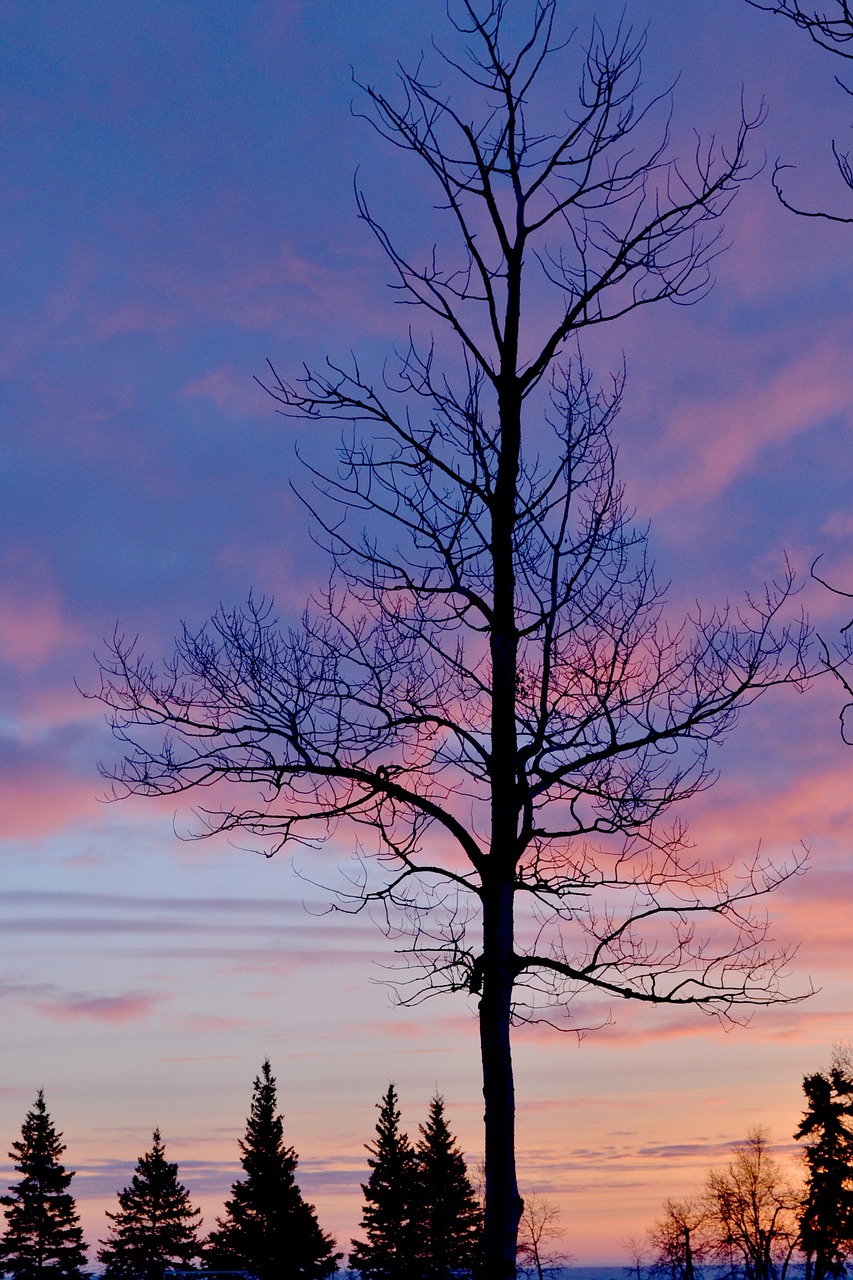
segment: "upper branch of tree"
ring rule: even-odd
[[[827,0],[821,10],[806,8],[797,0],[746,0],[752,7],[786,17],[807,33],[818,46],[844,59],[853,59],[853,10],[847,0]],[[779,175],[786,170],[796,167],[777,160],[773,173],[773,185],[778,198],[785,208],[801,216],[841,223],[853,223],[853,217],[807,209],[793,203],[783,193]],[[841,150],[833,139],[832,150],[836,165],[846,186],[853,190],[853,165],[847,152]],[[848,95],[852,91],[842,80],[836,77],[836,81]]]
[[[402,299],[424,307],[450,327],[483,374],[494,383],[518,371],[524,395],[534,388],[573,333],[661,299],[693,301],[707,288],[720,232],[714,225],[747,173],[745,151],[748,134],[762,121],[763,109],[743,120],[731,151],[698,141],[691,171],[664,157],[669,140],[665,123],[655,142],[644,142],[642,131],[660,98],[637,104],[644,41],[621,27],[610,41],[596,24],[586,56],[576,109],[555,132],[533,131],[526,118],[534,81],[555,49],[553,26],[556,0],[543,0],[532,35],[516,56],[504,56],[498,39],[503,6],[493,6],[483,19],[465,2],[466,23],[458,28],[474,41],[468,66],[446,59],[450,67],[479,89],[486,106],[479,119],[468,119],[420,71],[400,71],[401,97],[397,103],[372,86],[362,86],[374,113],[368,117],[384,138],[423,161],[439,189],[440,207],[450,211],[458,233],[459,257],[443,266],[437,249],[420,265],[392,239],[359,190],[357,207],[393,265]],[[563,301],[536,348],[519,353],[522,267],[526,293],[536,286],[535,262],[539,278],[555,286]],[[469,304],[486,309],[489,325],[482,333]],[[558,233],[559,248],[546,238]]]
[[[824,665],[827,671],[832,672],[848,696],[848,701],[843,704],[839,713],[842,740],[848,745],[853,745],[853,731],[847,726],[853,712],[853,678],[850,673],[850,666],[853,659],[853,619],[841,628],[842,642],[831,644],[821,637],[819,641]],[[845,599],[853,599],[853,593],[843,590],[827,581],[817,573],[816,567],[822,557],[818,557],[813,564],[811,570],[812,577],[833,594]]]
[[[333,567],[330,587],[311,602],[299,626],[283,631],[265,600],[218,612],[202,630],[183,629],[172,662],[157,670],[119,633],[102,663],[100,691],[127,755],[111,776],[117,794],[174,795],[207,788],[201,832],[246,830],[271,850],[353,829],[366,846],[343,901],[370,905],[407,930],[427,972],[423,989],[477,987],[483,964],[465,926],[500,876],[521,905],[518,978],[533,993],[562,1001],[583,985],[640,999],[728,1006],[776,987],[764,924],[749,904],[791,873],[758,865],[739,871],[706,867],[690,853],[683,830],[668,812],[713,781],[709,752],[753,699],[776,685],[805,683],[813,671],[808,627],[785,614],[795,587],[790,572],[745,604],[673,621],[647,555],[645,532],[632,525],[616,475],[611,433],[622,395],[623,374],[599,389],[578,354],[561,366],[557,354],[579,329],[659,298],[687,299],[706,283],[720,213],[744,175],[745,121],[731,153],[698,148],[691,176],[663,157],[667,134],[641,149],[649,108],[635,105],[642,40],[593,33],[576,110],[555,131],[532,126],[540,76],[554,50],[554,0],[541,0],[530,37],[513,56],[501,49],[501,2],[478,12],[464,0],[459,30],[473,42],[468,64],[449,62],[488,103],[481,119],[472,123],[418,73],[402,73],[402,106],[369,89],[379,129],[426,164],[454,224],[461,260],[416,270],[360,205],[385,246],[408,299],[422,303],[456,335],[462,356],[413,338],[376,379],[363,372],[356,357],[287,382],[272,366],[268,389],[288,416],[347,425],[335,464],[308,464],[312,488],[301,496]],[[544,286],[558,300],[538,338],[527,318]],[[704,911],[713,923],[707,936],[694,923]]]
[[[849,47],[853,41],[853,10],[847,0],[838,0],[822,10],[806,8],[795,0],[747,0],[753,7],[786,17],[808,33],[819,46],[843,58],[853,59],[853,47]]]

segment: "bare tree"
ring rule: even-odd
[[[853,745],[853,677],[850,670],[850,665],[853,658],[853,619],[840,628],[840,640],[828,639],[821,635],[819,639],[822,661],[827,671],[831,671],[842,687],[845,699],[838,713],[841,739],[847,745]],[[853,592],[847,591],[825,580],[817,570],[817,566],[821,558],[819,555],[812,566],[812,577],[834,595],[848,600],[853,599]]]
[[[759,1127],[752,1130],[743,1144],[737,1147],[732,1160],[725,1170],[710,1172],[706,1192],[712,1226],[716,1234],[715,1251],[722,1260],[731,1252],[740,1258],[746,1280],[785,1280],[792,1256],[799,1243],[799,1222],[802,1205],[802,1195],[791,1186],[772,1157],[766,1130]]]
[[[655,1223],[648,1233],[648,1242],[652,1252],[651,1276],[670,1280],[695,1280],[696,1268],[701,1267],[716,1255],[709,1233],[710,1207],[701,1197],[679,1200],[667,1199],[662,1218]]]
[[[853,7],[845,0],[829,0],[820,8],[802,5],[799,0],[747,0],[753,7],[785,17],[807,33],[817,45],[845,59],[853,60]]]
[[[519,1225],[518,1248],[518,1262],[521,1275],[536,1280],[548,1280],[559,1275],[564,1267],[572,1263],[573,1255],[567,1250],[554,1248],[554,1243],[563,1236],[560,1209],[555,1203],[533,1191],[525,1191],[523,1209]]]
[[[804,7],[800,0],[746,0],[753,7],[785,17],[807,33],[817,46],[846,61],[853,61],[853,9],[847,0],[828,0],[819,8]],[[839,712],[842,740],[849,745],[853,744],[853,729],[850,722],[853,715],[853,678],[850,674],[850,663],[853,658],[853,620],[841,629],[839,642],[820,639],[824,665],[839,681],[848,699]],[[784,206],[798,215],[825,219],[830,221],[853,224],[853,215],[845,216],[818,210],[808,210],[790,202],[783,194],[780,173],[794,166],[777,161],[774,169],[773,182],[777,195]],[[837,167],[846,186],[853,191],[853,162],[848,151],[843,150],[833,139],[832,149]],[[812,568],[812,575],[820,584],[839,597],[853,600],[853,594],[825,580],[817,571],[818,557]],[[837,76],[836,81],[845,92],[853,97],[853,89]]]
[[[650,1251],[649,1237],[632,1233],[624,1237],[620,1242],[625,1249],[631,1263],[624,1268],[627,1276],[632,1277],[636,1280],[642,1280],[647,1267]]]
[[[792,1257],[800,1242],[800,1219],[804,1195],[791,1185],[772,1156],[766,1130],[756,1126],[734,1150],[733,1157],[726,1169],[709,1171],[703,1192],[680,1200],[667,1200],[663,1215],[648,1232],[649,1244],[653,1252],[652,1275],[669,1280],[695,1280],[696,1269],[711,1263],[728,1268],[730,1276],[741,1275],[746,1280],[785,1280]]]
[[[767,13],[776,13],[791,20],[810,35],[815,44],[843,58],[853,59],[853,10],[846,0],[827,0],[827,4],[821,9],[804,6],[797,0],[748,0],[754,9],[765,9]]]
[[[820,8],[802,5],[801,0],[746,0],[752,7],[785,17],[809,35],[816,45],[844,60],[853,60],[853,9],[847,0],[826,0]],[[806,209],[792,203],[783,193],[781,173],[794,167],[777,159],[773,173],[773,184],[779,199],[785,207],[801,216],[819,218],[834,222],[853,223],[853,217],[819,210]],[[844,150],[833,139],[832,150],[836,165],[846,186],[853,190],[853,164],[848,151]],[[837,76],[835,81],[849,94],[853,95],[853,91]]]
[[[690,302],[708,288],[723,212],[744,177],[746,140],[757,119],[745,119],[729,150],[699,144],[688,167],[667,158],[664,102],[640,100],[640,39],[622,26],[608,39],[597,25],[582,61],[576,102],[555,107],[551,57],[573,53],[555,36],[556,0],[536,0],[528,34],[512,47],[504,0],[458,0],[454,25],[462,51],[442,56],[460,104],[421,69],[401,72],[399,99],[365,88],[375,127],[432,179],[450,235],[421,263],[397,243],[359,191],[358,211],[389,257],[401,300],[422,307],[439,330],[426,347],[413,338],[377,379],[351,358],[288,381],[273,370],[269,387],[285,414],[304,420],[348,424],[335,466],[310,465],[314,488],[304,497],[334,564],[331,587],[307,608],[300,628],[283,633],[264,601],[217,613],[201,632],[185,628],[164,671],[151,665],[119,634],[104,663],[101,695],[127,752],[113,779],[117,795],[208,794],[200,834],[247,830],[270,852],[347,829],[361,850],[342,908],[375,907],[415,968],[399,989],[413,1003],[437,991],[468,991],[478,1002],[485,1108],[485,1273],[492,1280],[515,1277],[520,1198],[514,1156],[515,1101],[510,1032],[512,1020],[548,1017],[570,1027],[569,1006],[576,994],[690,1006],[731,1017],[738,1006],[778,1000],[781,956],[769,945],[761,900],[800,864],[775,869],[759,859],[723,870],[692,849],[675,807],[712,782],[708,751],[762,691],[807,678],[807,630],[782,624],[791,576],[739,607],[673,620],[617,483],[611,429],[621,398],[622,376],[600,391],[577,351],[582,332],[657,301]]]

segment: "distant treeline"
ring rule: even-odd
[[[637,1280],[699,1280],[703,1277],[738,1277],[742,1280],[790,1280],[803,1274],[806,1280],[834,1280],[845,1275],[847,1259],[853,1257],[853,1054],[850,1047],[836,1047],[829,1070],[804,1077],[803,1085],[807,1106],[794,1136],[802,1145],[802,1180],[792,1182],[772,1157],[767,1130],[756,1126],[735,1149],[726,1169],[709,1171],[704,1186],[685,1198],[667,1200],[662,1216],[643,1237],[626,1240],[634,1264],[630,1269]]]
[[[853,1052],[837,1048],[829,1070],[804,1077],[806,1110],[794,1136],[803,1143],[803,1178],[794,1183],[771,1156],[767,1131],[755,1127],[735,1149],[727,1167],[709,1171],[704,1186],[686,1197],[667,1200],[662,1215],[644,1236],[625,1240],[632,1262],[625,1270],[635,1280],[823,1280],[840,1280],[853,1253]],[[233,1271],[258,1280],[326,1280],[345,1259],[296,1184],[297,1154],[285,1141],[274,1076],[267,1059],[254,1083],[250,1112],[239,1148],[244,1177],[235,1182],[214,1229],[203,1238],[200,1214],[178,1177],[178,1164],[167,1161],[159,1130],[154,1130],[151,1148],[140,1156],[129,1185],[121,1190],[96,1254],[106,1280],[163,1280],[165,1270]],[[373,1143],[367,1144],[369,1175],[364,1185],[360,1238],[352,1241],[347,1264],[365,1280],[487,1280],[479,1271],[482,1219],[480,1198],[446,1119],[444,1099],[436,1094],[414,1144],[402,1129],[396,1087],[390,1084],[381,1100]],[[0,1241],[0,1270],[15,1280],[83,1280],[86,1274],[86,1249],[70,1184],[75,1174],[60,1163],[65,1149],[39,1091],[10,1154],[21,1177],[1,1199],[7,1227]],[[526,1195],[518,1257],[520,1274],[542,1280],[560,1278],[570,1255],[553,1249],[561,1234],[556,1206],[532,1193]]]
[[[298,1156],[285,1142],[274,1077],[267,1059],[256,1079],[244,1137],[239,1143],[244,1176],[233,1184],[223,1215],[205,1238],[201,1234],[201,1216],[178,1177],[178,1165],[167,1160],[159,1129],[154,1130],[151,1148],[140,1156],[129,1185],[118,1193],[116,1210],[107,1213],[108,1228],[96,1254],[106,1280],[163,1280],[165,1270],[233,1271],[261,1280],[323,1280],[337,1271],[344,1255],[320,1226],[314,1206],[304,1199],[295,1178]],[[435,1095],[415,1145],[401,1129],[396,1090],[391,1083],[381,1101],[375,1139],[367,1148],[369,1156],[360,1239],[353,1241],[348,1263],[368,1280],[475,1280],[483,1214],[458,1144],[448,1128],[443,1097]],[[39,1090],[10,1154],[21,1177],[1,1199],[7,1227],[0,1241],[0,1270],[16,1280],[83,1280],[88,1259],[74,1197],[69,1190],[74,1173],[60,1163],[65,1149]]]

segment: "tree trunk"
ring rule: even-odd
[[[685,1280],[694,1280],[695,1275],[690,1233],[690,1229],[685,1226],[684,1233],[685,1259]]]
[[[516,1258],[518,1227],[523,1205],[518,1189],[515,1164],[515,1101],[510,1039],[510,1014],[512,989],[513,887],[511,882],[497,885],[484,896],[483,990],[480,1005],[480,1034],[483,1076],[486,1184],[482,1274],[485,1280],[517,1280]]]
[[[510,1020],[514,979],[514,899],[518,834],[517,719],[518,633],[516,623],[514,540],[521,445],[521,397],[516,370],[520,304],[520,254],[507,269],[507,307],[498,402],[500,429],[499,459],[490,509],[493,594],[490,634],[491,678],[491,836],[488,871],[483,877],[483,983],[480,1007],[480,1029],[484,1099],[486,1191],[483,1250],[483,1280],[516,1280],[518,1227],[523,1205],[518,1189],[515,1164],[515,1099],[510,1037]]]

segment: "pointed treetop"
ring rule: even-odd
[[[130,1182],[118,1195],[118,1209],[106,1215],[113,1225],[109,1238],[102,1242],[97,1258],[105,1267],[105,1280],[162,1280],[164,1268],[171,1266],[188,1266],[200,1253],[198,1234],[200,1211],[191,1204],[188,1189],[178,1181],[178,1164],[165,1160],[165,1149],[159,1128],[153,1130],[151,1149],[140,1156]]]
[[[241,1161],[246,1177],[234,1183],[224,1214],[206,1243],[206,1262],[215,1269],[243,1269],[261,1280],[319,1280],[335,1271],[339,1255],[334,1253],[334,1240],[319,1229],[314,1206],[304,1201],[295,1179],[298,1158],[294,1149],[285,1144],[282,1115],[278,1112],[276,1083],[268,1057],[254,1081],[252,1100],[244,1138],[239,1141]]]
[[[43,1089],[39,1089],[33,1106],[24,1119],[20,1140],[13,1142],[10,1156],[23,1179],[10,1187],[7,1195],[0,1197],[6,1215],[6,1231],[0,1243],[0,1269],[15,1280],[30,1280],[48,1272],[56,1280],[81,1280],[86,1262],[85,1247],[74,1200],[68,1189],[74,1173],[65,1169],[60,1160],[65,1148],[46,1108]]]

